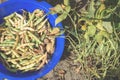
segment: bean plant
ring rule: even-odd
[[[81,12],[76,11],[76,8],[72,8],[70,5],[70,1],[68,0],[64,0],[64,4],[61,5],[61,4],[56,5],[55,7],[50,10],[52,11],[51,14],[58,13],[60,14],[58,18],[56,20],[56,24],[64,20],[68,21],[69,20],[72,22],[69,24],[73,26],[69,26],[66,24],[67,27],[65,27],[66,31],[66,38],[69,42],[68,47],[68,49],[74,52],[76,57],[74,60],[80,63],[80,72],[85,78],[85,80],[93,80],[91,79],[103,80],[107,77],[114,76],[114,74],[120,72],[119,69],[120,69],[119,64],[120,66],[120,29],[120,14],[119,10],[120,6],[120,0],[115,0],[113,4],[113,1],[111,0],[89,0],[87,4],[84,8],[79,10]]]

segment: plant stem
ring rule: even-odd
[[[76,25],[74,20],[72,18],[70,14],[68,14],[68,16],[70,19],[75,29],[75,34],[76,36],[75,37],[77,38],[79,45],[80,43],[80,42],[77,30],[77,25]]]

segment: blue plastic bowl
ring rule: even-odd
[[[0,65],[0,80],[4,80],[2,79],[7,78],[9,80],[36,80],[36,79],[41,77],[48,73],[51,69],[52,70],[59,61],[62,55],[64,48],[64,43],[65,41],[64,40],[66,39],[62,38],[61,37],[61,36],[64,37],[64,34],[61,35],[56,38],[55,49],[55,50],[51,58],[51,59],[48,64],[45,65],[41,70],[33,72],[25,73],[12,73],[7,70],[2,64],[1,62]],[[44,1],[38,2],[34,0],[9,0],[1,4],[0,5],[0,23],[2,23],[2,21],[3,17],[4,17],[16,11],[19,11],[20,9],[24,9],[30,12],[34,11],[35,9],[39,9],[43,10],[47,13],[49,12],[49,8],[53,7],[52,6],[46,2]],[[55,20],[57,17],[57,15],[48,15],[47,17],[49,20],[50,24],[54,27],[55,27]],[[62,29],[63,29],[62,24],[60,23],[56,26],[59,27]]]

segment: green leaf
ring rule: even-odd
[[[66,19],[67,15],[67,13],[64,13],[60,15],[60,17],[59,15],[55,21],[55,25],[56,25],[60,22]]]
[[[86,40],[86,42],[89,42],[89,36],[87,31],[84,35],[84,37]]]
[[[96,27],[93,25],[89,26],[88,27],[88,32],[87,30],[89,37],[93,37],[95,35],[96,31]]]
[[[102,36],[100,32],[97,34],[96,34],[95,38],[98,43],[101,43],[103,38],[103,34]]]
[[[104,31],[101,31],[97,34],[96,34],[95,38],[98,43],[101,43],[104,37],[105,38],[109,38],[109,34],[108,33]]]
[[[65,9],[67,13],[69,13],[71,9],[71,7],[70,6],[66,6]]]
[[[104,29],[105,28],[108,33],[112,33],[113,32],[113,28],[111,24],[111,22],[105,22],[104,20],[103,25]]]
[[[90,17],[94,18],[95,12],[95,10],[94,3],[95,5],[94,0],[92,0],[89,6],[88,11],[87,17],[88,17],[92,18]]]
[[[64,5],[68,6],[70,2],[69,0],[64,0]]]
[[[50,9],[51,10],[51,14],[54,14],[63,12],[63,9],[61,5],[59,4],[56,5],[56,6]]]
[[[104,31],[105,31],[105,30],[102,24],[103,24],[102,21],[99,21],[96,26],[99,30]]]
[[[89,26],[88,25],[88,29],[84,35],[84,37],[86,40],[86,42],[89,42],[90,37],[93,37],[95,35],[96,31],[96,27],[93,25]]]
[[[102,34],[105,38],[109,38],[109,34],[105,31],[101,31],[101,36]]]

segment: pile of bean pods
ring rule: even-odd
[[[55,39],[60,33],[60,29],[56,27],[54,28],[52,28],[46,17],[48,15],[44,13],[44,11],[37,9],[31,13],[24,10],[22,10],[22,14],[15,12],[5,17],[4,16],[4,21],[1,25],[0,23],[0,59],[1,61],[8,70],[14,72],[20,72],[35,71],[40,69],[45,66],[44,65],[48,63],[48,59],[49,60],[51,55],[53,54],[55,46]]]

